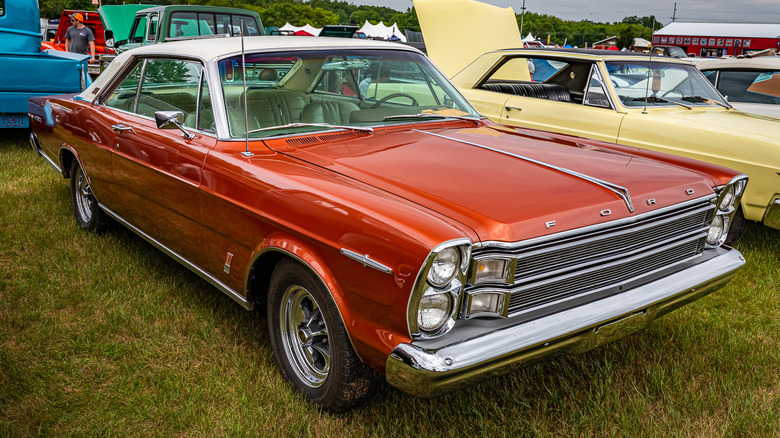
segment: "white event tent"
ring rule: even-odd
[[[393,35],[401,40],[401,41],[406,42],[406,37],[399,29],[396,22],[389,27],[380,22],[376,25],[373,25],[366,20],[363,26],[359,30],[359,32],[363,32],[369,37],[379,37],[385,39],[390,39]]]
[[[308,24],[299,27],[297,26],[293,26],[288,21],[285,25],[279,28],[281,30],[297,32],[302,30],[315,36],[318,36],[322,29],[323,28],[316,28]]]

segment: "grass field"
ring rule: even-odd
[[[0,133],[0,436],[365,436],[488,437],[511,436],[745,436],[780,437],[780,233],[755,224],[737,246],[749,262],[726,288],[660,319],[649,329],[580,356],[555,359],[475,387],[432,400],[416,399],[386,385],[369,407],[341,416],[325,415],[290,390],[283,381],[272,356],[264,318],[252,314],[120,225],[101,235],[78,230],[71,211],[68,184],[30,150],[23,135]]]

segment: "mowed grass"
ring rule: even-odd
[[[564,436],[780,436],[780,233],[755,224],[738,246],[749,262],[727,287],[658,320],[648,329],[580,356],[558,358],[438,399],[418,400],[386,385],[370,406],[341,416],[323,414],[284,384],[272,357],[264,316],[249,312],[120,225],[100,235],[79,231],[72,216],[68,184],[30,149],[22,133],[0,133],[0,404],[0,436],[331,436],[335,437]]]

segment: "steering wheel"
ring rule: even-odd
[[[411,100],[412,106],[417,106],[419,105],[415,98],[409,94],[403,93],[393,93],[382,98],[378,101],[372,105],[370,109],[375,109],[389,100],[393,99],[397,97],[403,97],[407,98]]]

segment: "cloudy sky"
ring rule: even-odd
[[[668,24],[674,12],[674,0],[620,0],[525,0],[526,11],[551,15],[567,20],[581,20],[585,19],[598,22],[608,22],[619,21],[628,16],[647,16],[654,15],[661,23]],[[677,21],[704,22],[780,23],[780,0],[677,0]],[[400,11],[405,11],[412,6],[412,0],[346,0],[350,3],[390,7]],[[487,3],[503,7],[510,6],[519,14],[524,0],[481,0]]]

